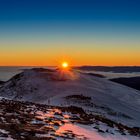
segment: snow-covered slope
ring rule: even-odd
[[[93,76],[73,70],[67,71],[58,70],[40,69],[30,69],[32,70],[27,70],[15,76],[4,84],[0,89],[0,96],[16,100],[20,100],[33,102],[47,104],[65,106],[73,105],[82,107],[87,111],[93,112],[97,114],[100,114],[107,117],[119,122],[126,124],[130,126],[140,126],[140,92],[131,88],[109,81],[106,79]]]

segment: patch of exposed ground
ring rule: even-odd
[[[101,115],[92,114],[88,114],[81,108],[73,106],[67,107],[50,106],[37,104],[26,102],[22,102],[3,99],[1,100],[0,101],[0,138],[4,140],[8,138],[19,140],[19,139],[24,140],[54,140],[59,138],[66,139],[77,139],[84,140],[88,138],[83,134],[85,133],[81,134],[83,135],[77,134],[73,131],[68,129],[64,131],[60,131],[62,126],[69,124],[77,125],[90,126],[93,130],[103,134],[115,135],[117,133],[123,135],[133,135],[139,137],[140,137],[140,128],[134,127],[132,128],[117,122],[108,119]],[[87,100],[91,100],[88,98],[87,96]]]

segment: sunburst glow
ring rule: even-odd
[[[63,62],[62,64],[62,68],[68,68],[69,66],[67,62]]]

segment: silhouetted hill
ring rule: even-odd
[[[134,88],[138,90],[140,90],[140,77],[132,77],[128,78],[118,78],[110,79],[111,81],[119,83],[130,87]]]
[[[97,71],[112,72],[120,73],[135,72],[140,72],[140,66],[116,66],[112,67],[104,66],[83,66],[79,67],[75,67],[76,69],[83,70],[93,70]]]
[[[0,85],[6,83],[4,81],[0,81]]]
[[[97,77],[104,78],[105,78],[105,76],[100,74],[90,73],[87,74],[89,75]]]

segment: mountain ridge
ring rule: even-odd
[[[24,101],[28,101],[37,103],[53,105],[62,106],[69,106],[74,105],[78,107],[81,107],[88,112],[100,114],[112,119],[112,120],[120,122],[132,126],[140,126],[140,95],[139,91],[133,89],[110,81],[104,78],[98,77],[72,69],[67,71],[63,71],[58,69],[40,69],[30,69],[23,72],[15,76],[3,84],[0,90],[0,96],[8,98],[14,100]]]

